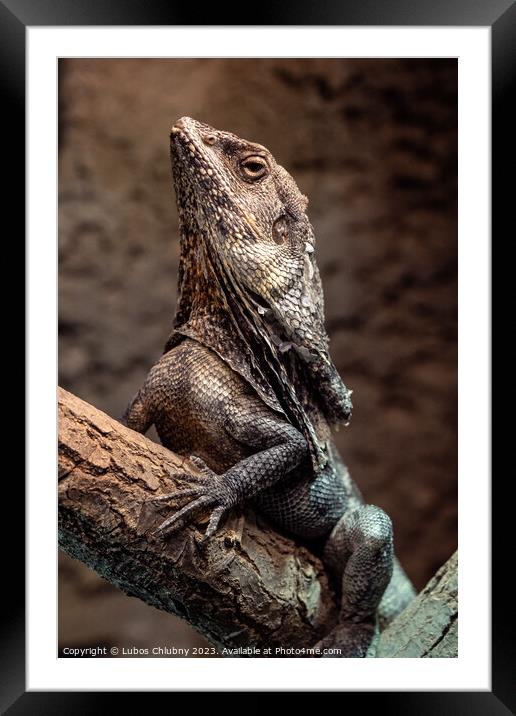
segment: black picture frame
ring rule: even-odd
[[[516,72],[516,5],[514,0],[454,0],[429,2],[424,0],[359,0],[343,3],[336,0],[255,4],[247,18],[243,8],[230,16],[232,23],[223,23],[219,7],[214,4],[201,10],[198,5],[150,0],[0,0],[0,69],[3,85],[4,159],[4,197],[9,196],[9,214],[17,219],[13,224],[22,244],[25,186],[25,29],[30,26],[163,25],[199,25],[195,20],[202,16],[202,25],[285,25],[482,26],[492,28],[492,231],[501,239],[504,226],[510,227],[509,216],[514,203],[514,182],[506,180],[515,164],[513,133],[516,124],[510,91]],[[375,692],[342,694],[346,704],[356,700],[361,706],[376,707],[384,713],[431,715],[442,714],[489,714],[494,716],[516,712],[514,647],[510,635],[513,607],[504,569],[509,552],[514,550],[509,534],[511,504],[504,496],[504,481],[499,485],[493,481],[492,554],[493,583],[492,612],[492,692]],[[99,712],[120,708],[120,693],[25,692],[24,542],[20,528],[21,514],[17,521],[16,538],[4,542],[4,608],[2,612],[2,681],[0,709],[14,716],[25,714],[69,714]],[[9,481],[13,487],[9,503],[23,509],[24,487],[21,478]],[[131,705],[136,706],[142,697],[131,692]]]

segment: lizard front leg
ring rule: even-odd
[[[220,420],[222,429],[242,445],[254,452],[221,474],[214,473],[200,458],[193,456],[192,460],[200,469],[202,476],[190,476],[189,481],[195,485],[172,495],[166,495],[158,499],[163,502],[171,498],[189,498],[188,504],[165,520],[157,529],[158,534],[167,535],[177,531],[201,511],[212,510],[205,537],[210,537],[215,533],[224,515],[234,506],[243,504],[262,490],[281,480],[307,456],[308,449],[305,439],[297,429],[267,408],[257,397],[243,395],[226,407],[219,406],[219,414],[211,418]]]

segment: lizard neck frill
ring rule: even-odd
[[[238,284],[229,267],[211,244],[209,236],[197,229],[193,231],[182,230],[177,307],[173,323],[173,329],[165,347],[165,353],[178,344],[186,337],[193,339],[212,350],[251,385],[268,406],[286,416],[304,434],[309,446],[313,468],[317,472],[326,465],[328,458],[326,442],[329,436],[319,416],[309,413],[286,367],[284,358],[270,338],[263,318],[255,309],[248,295]]]
[[[254,388],[268,406],[283,413],[304,435],[309,445],[313,466],[317,470],[326,464],[329,425],[347,420],[351,411],[349,394],[329,356],[327,336],[324,327],[322,288],[313,253],[313,231],[305,212],[306,201],[290,176],[261,145],[251,144],[231,134],[215,130],[190,118],[182,118],[173,128],[171,143],[172,171],[177,201],[181,239],[178,300],[173,332],[166,346],[167,351],[186,336],[213,350]],[[248,172],[263,176],[263,184],[254,183]]]

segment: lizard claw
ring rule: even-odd
[[[214,473],[205,462],[203,459],[195,455],[190,455],[189,461],[194,464],[201,474],[211,477]]]
[[[213,509],[206,532],[203,539],[207,539],[215,534],[225,513],[233,506],[234,502],[230,497],[229,493],[220,476],[213,472],[200,458],[196,458],[194,464],[203,471],[204,475],[189,475],[187,480],[194,485],[182,490],[155,498],[154,502],[163,502],[181,499],[185,497],[190,498],[189,502],[159,525],[154,534],[160,536],[165,536],[176,532],[201,512],[206,511],[209,507]]]
[[[223,516],[227,509],[223,506],[219,506],[214,509],[211,515],[209,523],[204,536],[203,541],[208,539],[214,535],[218,529]]]
[[[155,497],[153,497],[148,501],[154,504],[155,503],[166,502],[176,500],[183,497],[192,497],[198,494],[198,488],[188,488],[180,491],[169,493]]]
[[[209,505],[211,498],[206,495],[200,495],[197,489],[184,490],[184,493],[178,493],[178,496],[187,493],[189,497],[196,495],[196,498],[191,501],[178,511],[166,519],[155,531],[155,535],[165,536],[174,533],[183,526],[187,518],[192,518],[197,513]]]
[[[202,485],[206,485],[206,478],[219,477],[207,465],[201,458],[191,455],[189,459],[201,473],[200,475],[191,473],[187,473],[183,471],[173,471],[169,473],[169,477],[176,479],[182,480],[186,479],[189,484]],[[183,497],[192,497],[198,494],[198,487],[194,487],[179,491],[168,493],[152,498],[149,502],[157,503],[173,501]]]

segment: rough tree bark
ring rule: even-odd
[[[276,647],[295,648],[311,646],[334,625],[337,612],[336,598],[322,564],[306,547],[274,531],[264,520],[248,511],[228,523],[214,539],[202,542],[204,518],[165,541],[151,537],[152,528],[179,504],[174,499],[167,505],[152,501],[188,483],[188,472],[198,472],[192,464],[128,428],[61,388],[59,392],[59,545],[63,551],[85,563],[129,595],[135,596],[156,607],[183,617],[217,646],[243,656],[247,648],[272,648],[271,656],[277,656]],[[456,562],[452,558],[416,599],[381,635],[379,656],[456,656]]]
[[[422,591],[390,625],[382,634],[377,651],[377,657],[412,657],[447,658],[458,657],[458,601],[457,576],[458,560],[456,552],[450,558],[438,571]]]

